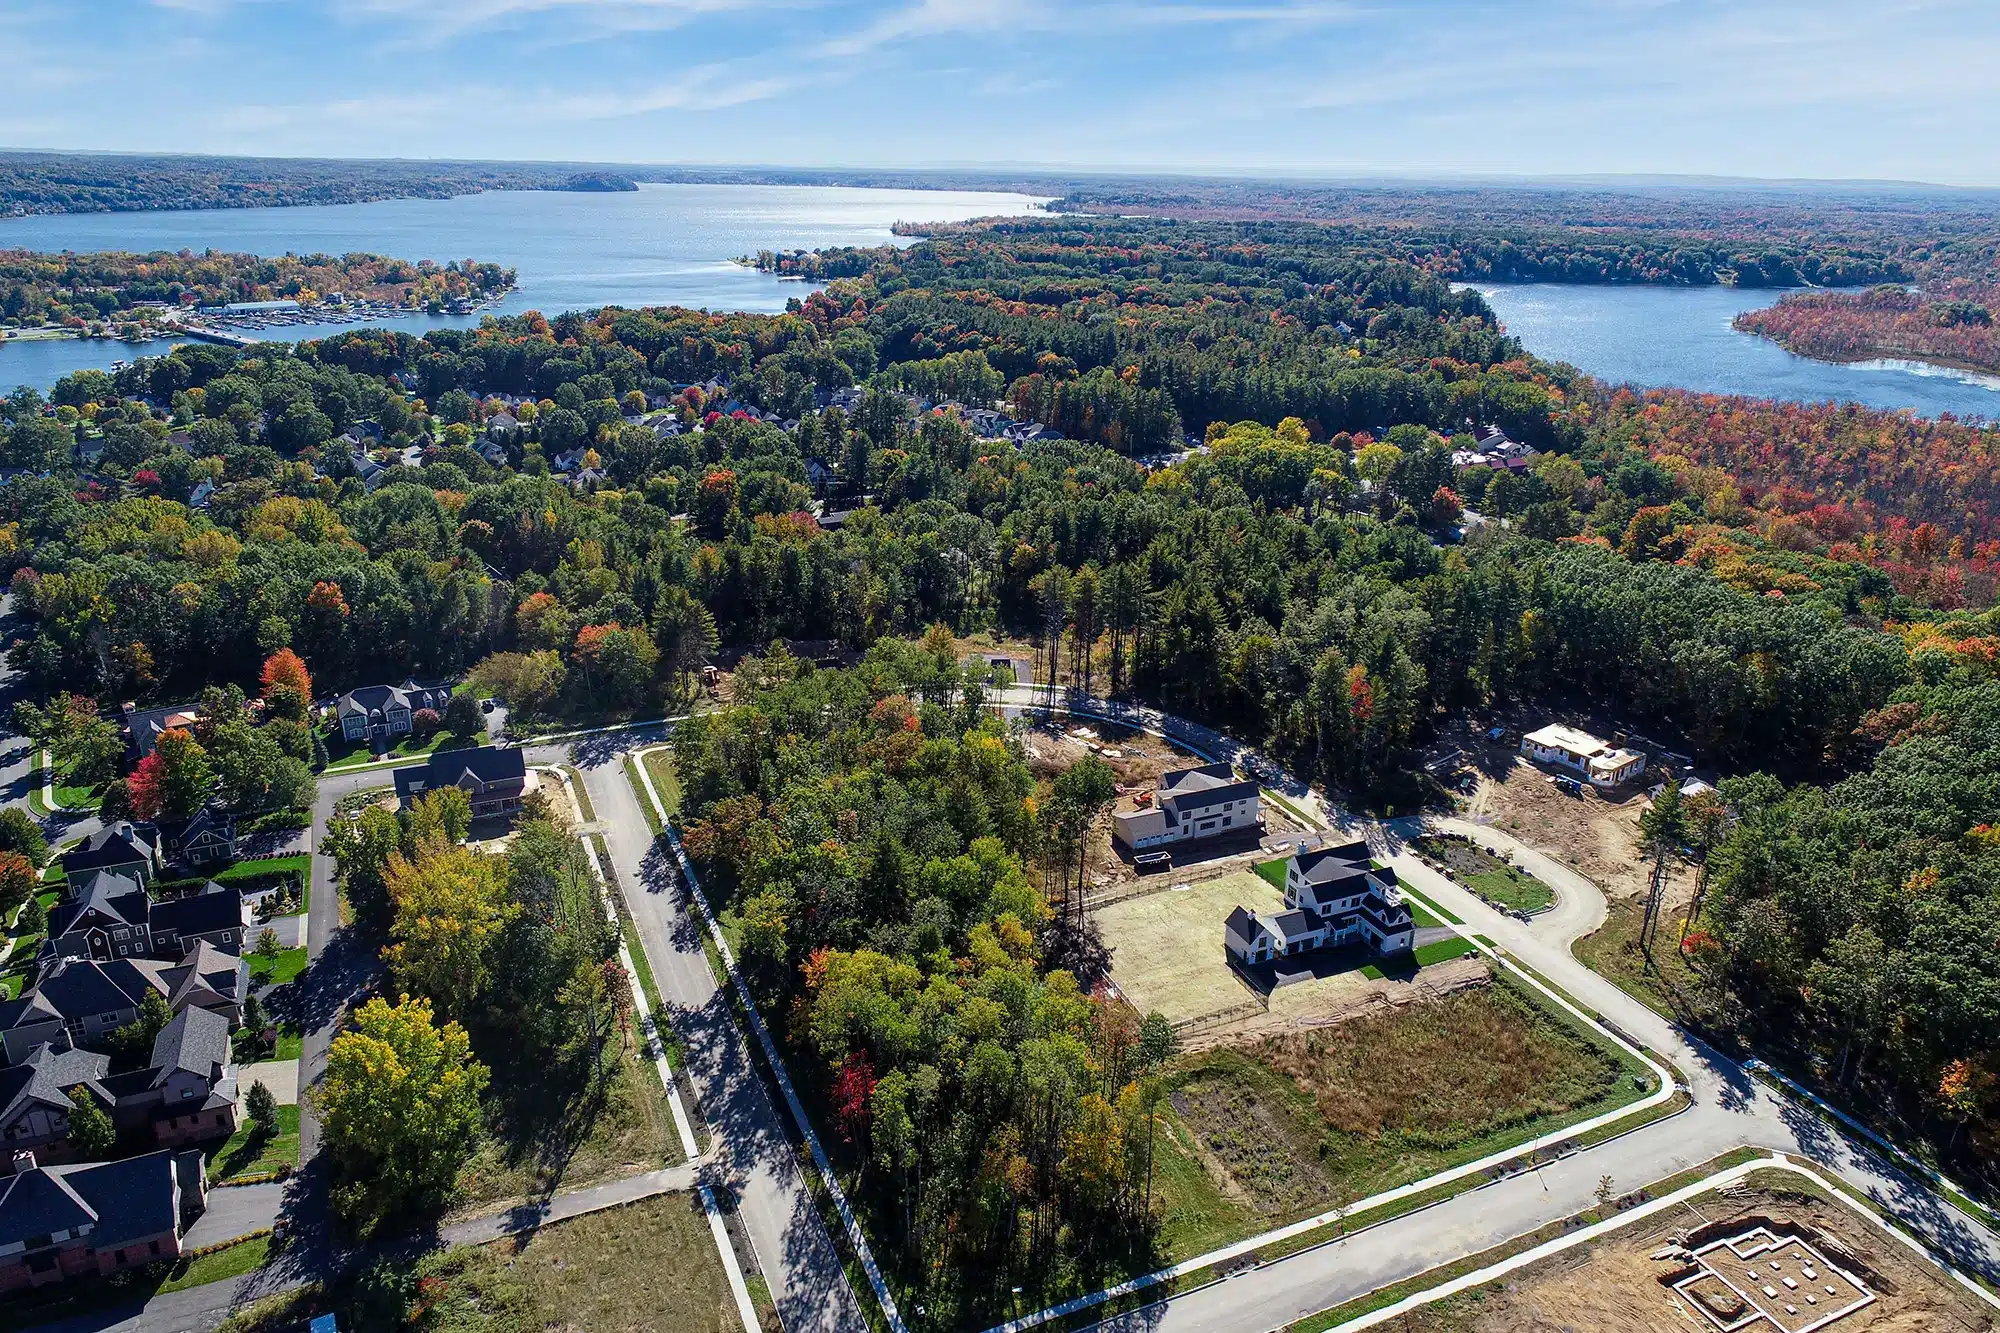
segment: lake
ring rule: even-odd
[[[1036,211],[1046,201],[1013,193],[779,186],[669,184],[622,193],[492,192],[443,200],[396,200],[354,205],[256,209],[49,215],[0,220],[0,247],[60,251],[208,249],[263,254],[364,251],[412,260],[478,259],[517,269],[518,289],[484,313],[555,312],[611,305],[673,305],[729,311],[776,312],[810,288],[728,262],[756,250],[909,243],[891,232],[894,222],[947,222]],[[166,352],[170,339],[144,344],[65,340],[0,344],[0,385],[27,383],[44,388],[69,372]],[[393,327],[420,335],[431,329],[477,325],[479,318],[417,315],[360,325],[297,326],[272,331],[286,340],[323,336],[347,327]]]
[[[1610,383],[1805,401],[1852,401],[1878,408],[1912,408],[1925,417],[1941,415],[2000,417],[2000,378],[1903,361],[1828,363],[1798,356],[1766,339],[1738,332],[1730,326],[1736,314],[1773,305],[1780,294],[1769,290],[1548,284],[1476,285],[1509,332],[1539,357],[1566,362]]]

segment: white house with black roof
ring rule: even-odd
[[[1374,866],[1365,841],[1335,847],[1295,853],[1286,864],[1284,912],[1255,913],[1239,905],[1225,921],[1225,947],[1231,957],[1247,967],[1322,949],[1361,946],[1380,956],[1413,950],[1416,926],[1391,868]]]
[[[1127,850],[1143,851],[1178,843],[1213,838],[1255,829],[1262,825],[1258,783],[1238,777],[1227,763],[1216,763],[1164,773],[1147,803],[1113,813],[1113,835]]]

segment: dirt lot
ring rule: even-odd
[[[1766,1225],[1778,1236],[1796,1235],[1874,1292],[1876,1301],[1824,1325],[1825,1333],[1979,1333],[1996,1328],[1993,1316],[1931,1266],[1847,1208],[1796,1192],[1775,1172],[1655,1216],[1603,1242],[1558,1256],[1472,1293],[1440,1303],[1386,1327],[1424,1333],[1689,1333],[1718,1327],[1672,1287],[1691,1268],[1685,1263],[1650,1257],[1670,1245],[1685,1243],[1695,1248]],[[1742,1333],[1780,1333],[1767,1317],[1745,1325]]]
[[[1229,962],[1223,946],[1223,921],[1237,905],[1259,912],[1282,909],[1282,896],[1270,883],[1246,868],[1203,880],[1183,881],[1175,873],[1148,882],[1156,887],[1096,909],[1093,914],[1112,953],[1112,980],[1141,1013],[1158,1010],[1175,1023],[1187,1048],[1201,1049],[1313,1028],[1480,982],[1488,974],[1478,959],[1464,958],[1424,968],[1410,975],[1368,978],[1358,968],[1281,986],[1264,997]]]
[[[1107,722],[1060,721],[1054,728],[1030,728],[1023,737],[1029,764],[1037,779],[1049,780],[1094,753],[1116,773],[1121,793],[1115,809],[1122,811],[1137,809],[1135,796],[1153,789],[1164,772],[1205,763],[1204,759],[1153,735]],[[1092,835],[1086,876],[1095,899],[1102,901],[1125,896],[1135,885],[1150,883],[1114,845],[1111,820],[1106,817]],[[1175,881],[1209,870],[1227,870],[1235,859],[1260,850],[1260,835],[1248,828],[1240,836],[1172,846]],[[1261,811],[1269,837],[1305,832],[1305,828],[1274,803],[1264,800]]]
[[[1581,797],[1564,794],[1550,780],[1550,774],[1523,759],[1509,747],[1482,745],[1475,761],[1479,776],[1477,789],[1463,800],[1462,817],[1495,827],[1574,868],[1614,897],[1642,896],[1646,890],[1650,868],[1639,848],[1638,818],[1648,805],[1644,784],[1605,796],[1587,789]],[[1692,893],[1693,869],[1680,865],[1669,898],[1682,902]]]

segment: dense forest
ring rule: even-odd
[[[55,325],[80,329],[108,321],[149,321],[170,309],[287,298],[312,306],[333,297],[416,308],[481,298],[513,288],[515,271],[477,260],[411,262],[366,254],[265,257],[224,252],[105,252],[85,254],[0,250],[0,327]]]
[[[430,161],[390,161],[213,157],[192,155],[11,153],[0,153],[0,217],[25,214],[235,208],[343,204],[398,198],[444,198],[496,189],[593,189],[593,169],[557,165]]]
[[[2000,333],[1996,333],[1992,311],[2000,292],[1992,283],[1958,279],[1929,284],[1917,291],[1893,283],[1857,292],[1811,292],[1788,294],[1773,308],[1743,313],[1735,321],[1736,328],[1769,337],[1796,353],[1825,360],[1853,360],[1883,357],[1916,359],[1976,370],[2000,370]]]
[[[713,893],[743,918],[743,959],[768,1013],[793,1014],[788,1041],[829,1127],[861,1174],[860,1197],[912,1302],[928,1307],[933,1327],[980,1327],[1008,1310],[1010,1287],[1040,1294],[1083,1289],[1156,1265],[1148,1203],[1151,1144],[1166,1092],[1156,1076],[1175,1045],[1171,1025],[1086,993],[1103,967],[1078,966],[1076,921],[1056,918],[1042,882],[1053,865],[1071,866],[1078,836],[1110,804],[1112,774],[1101,762],[1078,767],[1039,794],[1018,742],[959,680],[949,636],[932,648],[885,642],[854,672],[815,671],[780,653],[738,674],[737,707],[693,720],[675,742],[691,851]]]
[[[1575,702],[1680,739],[1723,770],[1845,781],[1785,791],[1767,778],[1730,788],[1743,818],[1713,857],[1715,892],[1690,939],[1718,995],[1751,1006],[1805,989],[1821,1025],[1795,1037],[1914,1115],[1984,1125],[2000,1038],[1980,988],[1951,981],[1994,910],[1979,858],[2000,813],[1984,731],[2000,650],[1991,611],[1990,431],[1887,414],[1609,391],[1507,340],[1479,298],[1406,261],[1344,251],[1313,227],[1044,219],[956,229],[913,248],[822,256],[851,273],[777,317],[659,310],[507,318],[420,339],[379,330],[246,354],[204,345],[4,400],[0,541],[30,633],[9,652],[36,689],[153,700],[256,679],[265,659],[289,647],[322,689],[415,675],[471,675],[520,717],[626,717],[680,695],[715,651],[827,636],[876,655],[861,675],[822,680],[773,658],[744,677],[746,711],[689,732],[696,854],[760,926],[767,987],[824,1015],[829,1089],[887,1079],[885,1052],[949,1036],[922,1005],[1006,1006],[1005,1069],[1043,1069],[1090,1103],[1104,1142],[1133,1142],[1120,1082],[1078,1082],[1101,1042],[1049,959],[1090,970],[1018,882],[1048,833],[1021,821],[1019,775],[949,669],[952,634],[1033,638],[1063,680],[1224,725],[1361,803],[1408,810],[1426,795],[1408,760],[1458,710],[1498,701]],[[966,1151],[883,1147],[872,1095],[853,1132],[911,1210],[912,1264],[969,1246],[999,1265],[1100,1263],[1076,1224],[1114,1244],[1132,1217],[1129,1164],[1079,1177],[1048,1141],[1008,1162],[1004,1207]],[[757,841],[773,808],[793,849],[819,847],[821,825],[907,831],[896,858],[856,835],[795,865]],[[1536,451],[1516,467],[1467,460],[1494,426]],[[995,1094],[988,1144],[1033,1129],[1021,1102]],[[984,960],[933,996],[935,950]],[[1946,989],[1957,1009],[1922,1039],[1899,1036]],[[979,1211],[977,1227],[939,1232],[916,1217],[928,1207]],[[913,1120],[931,1098],[987,1095],[946,1085],[903,1090]],[[879,763],[884,781],[855,785],[842,774]]]
[[[1853,285],[1910,275],[1988,277],[2000,252],[1999,197],[1994,191],[1917,185],[1631,182],[1510,184],[1389,182],[1352,183],[1132,178],[1079,183],[1050,206],[1057,211],[1132,213],[1192,219],[1311,221],[1353,229],[1352,240],[1407,237],[1411,255],[1432,252],[1450,277],[1508,281],[1633,282],[1741,286]]]

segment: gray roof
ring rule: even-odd
[[[161,977],[170,989],[169,1001],[178,1006],[186,1003],[189,993],[199,986],[204,986],[227,998],[240,1001],[247,992],[247,967],[242,956],[219,949],[204,938],[188,951],[181,963],[165,970]]]
[[[59,960],[30,991],[8,1006],[0,1007],[0,1028],[11,1029],[41,1017],[78,1018],[135,1008],[143,992],[131,993],[120,982],[136,986],[145,974],[126,960],[114,960],[124,968],[82,959]]]
[[[406,800],[417,794],[444,786],[464,785],[475,791],[497,784],[521,784],[525,782],[526,768],[524,754],[519,748],[481,747],[434,752],[424,768],[409,767],[393,770],[399,796]]]
[[[41,1184],[29,1186],[23,1218],[15,1219],[13,1193],[0,1195],[0,1245],[11,1240],[26,1240],[66,1226],[61,1222],[47,1223],[59,1216],[68,1216],[73,1224],[95,1221],[90,1243],[100,1251],[179,1229],[173,1150],[162,1150],[115,1162],[44,1168],[11,1178],[18,1183],[42,1177],[61,1192],[53,1195]]]
[[[1240,905],[1233,909],[1225,921],[1225,928],[1247,942],[1254,941],[1263,928],[1257,917]]]
[[[358,687],[340,696],[335,703],[336,713],[342,717],[357,714],[364,716],[385,715],[391,708],[405,708],[413,712],[428,707],[441,711],[449,702],[451,687],[448,682],[419,682],[412,679],[397,685],[371,685]]]
[[[73,884],[73,898],[58,904],[49,913],[49,934],[51,938],[60,938],[76,929],[83,918],[93,913],[112,922],[131,926],[147,924],[152,901],[137,879],[131,876],[101,870],[89,872]]]
[[[1318,926],[1304,911],[1293,910],[1275,914],[1268,918],[1278,936],[1288,941],[1295,937],[1311,934]]]
[[[154,904],[152,911],[152,927],[155,932],[172,931],[187,936],[243,927],[243,900],[241,889],[211,881],[197,894]]]
[[[151,1063],[156,1072],[155,1085],[174,1072],[186,1071],[213,1083],[230,1062],[229,1023],[220,1015],[205,1009],[190,1007],[178,1014],[157,1036],[153,1046]]]
[[[1171,771],[1162,775],[1158,787],[1157,802],[1171,817],[1232,801],[1257,796],[1257,782],[1237,779],[1229,764],[1217,763],[1187,769]]]
[[[66,1089],[82,1084],[99,1082],[108,1071],[109,1058],[101,1054],[77,1049],[58,1050],[45,1043],[37,1046],[21,1064],[0,1069],[0,1126],[12,1120],[27,1102],[38,1101],[64,1109],[74,1105],[66,1094]]]
[[[0,1245],[22,1243],[60,1231],[72,1231],[98,1220],[98,1211],[57,1173],[44,1167],[0,1180]]]
[[[94,833],[76,848],[63,855],[61,863],[66,873],[73,875],[98,867],[112,867],[137,861],[151,861],[157,853],[158,833],[149,826],[120,821]]]

